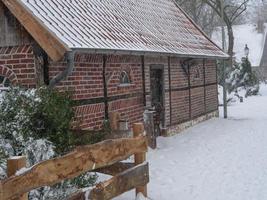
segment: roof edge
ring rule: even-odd
[[[70,48],[45,26],[20,0],[1,0],[3,3],[29,33],[39,45],[40,45],[53,61],[58,61],[62,59],[67,51],[70,51]]]
[[[176,57],[183,58],[187,58],[206,59],[225,59],[223,60],[229,59],[229,55],[227,54],[220,56],[211,55],[203,54],[188,54],[170,53],[166,52],[150,51],[129,50],[113,49],[99,49],[81,48],[72,48],[73,51],[80,52],[88,53],[101,54],[111,54],[130,55],[158,55]]]

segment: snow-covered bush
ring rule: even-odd
[[[257,95],[259,91],[259,81],[256,75],[252,70],[250,61],[246,58],[242,58],[242,63],[236,63],[233,68],[231,72],[230,70],[229,76],[226,81],[229,94],[230,93],[238,93],[238,89],[241,88],[246,90],[246,92],[245,97],[255,95]]]
[[[68,152],[81,142],[72,132],[72,124],[74,118],[73,103],[70,94],[55,91],[47,88],[33,89],[28,90],[20,88],[11,88],[7,93],[1,93],[0,104],[0,179],[6,178],[6,158],[14,156],[25,155],[28,161],[28,166],[31,166],[41,161],[53,158],[53,157],[62,155]],[[63,199],[70,193],[81,187],[91,186],[91,184],[95,182],[97,176],[87,173],[72,180],[65,181],[53,187],[46,187],[30,192],[30,199],[59,199]],[[90,143],[90,141],[82,139],[84,144]]]
[[[246,58],[243,58],[241,63],[235,63],[233,68],[226,67],[226,86],[228,94],[228,100],[226,101],[230,102],[242,99],[244,97],[255,95],[259,94],[259,86],[260,82],[256,75],[252,70],[250,61]],[[220,65],[218,69],[218,75],[219,85],[222,86],[223,84],[223,69],[221,65]]]

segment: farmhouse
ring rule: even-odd
[[[177,5],[174,0],[48,0],[0,0],[0,84],[2,89],[15,85],[32,88],[45,84],[63,90],[73,91],[73,97],[76,102],[76,117],[82,129],[99,129],[112,112],[119,112],[122,119],[128,120],[130,124],[142,121],[144,110],[156,106],[161,108],[160,113],[161,127],[171,133],[191,124],[218,115],[216,59],[224,59],[229,56],[221,51]]]

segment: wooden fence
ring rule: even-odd
[[[110,140],[108,140],[92,145],[79,147],[74,151],[64,156],[42,162],[33,166],[22,174],[12,176],[0,182],[0,200],[27,199],[24,194],[34,189],[45,186],[51,186],[64,180],[76,177],[85,172],[94,171],[108,174],[114,176],[110,179],[97,185],[89,191],[80,191],[72,195],[68,200],[81,200],[85,199],[96,200],[108,200],[120,195],[123,193],[135,188],[137,194],[141,192],[145,196],[147,196],[147,185],[149,181],[149,168],[148,163],[145,162],[147,149],[147,139],[144,133],[144,128],[142,123],[137,123],[133,125],[134,138]],[[125,163],[120,161],[124,160],[132,155],[136,158],[134,163]]]

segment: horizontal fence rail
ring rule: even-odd
[[[96,186],[96,187],[91,190],[83,191],[79,192],[68,199],[69,200],[84,200],[88,199],[93,200],[109,200],[137,187],[141,187],[146,185],[149,181],[149,168],[148,163],[144,163],[142,164],[137,166],[129,169],[104,182],[97,185]]]
[[[45,161],[37,164],[25,171],[19,175],[12,176],[0,182],[0,200],[7,200],[14,199],[32,190],[44,186],[51,186],[64,180],[76,177],[83,173],[91,171],[97,171],[108,174],[115,175],[112,179],[98,185],[89,193],[87,192],[91,200],[107,200],[119,195],[131,189],[144,186],[149,182],[149,175],[148,164],[139,161],[136,163],[126,163],[118,162],[126,159],[132,155],[139,155],[139,157],[147,152],[147,138],[142,134],[144,133],[142,123],[138,123],[133,127],[140,127],[136,130],[140,133],[135,134],[135,138],[108,140],[96,144],[79,147],[72,152],[64,156]],[[85,195],[82,193],[77,193],[69,199],[75,199],[75,197]]]

